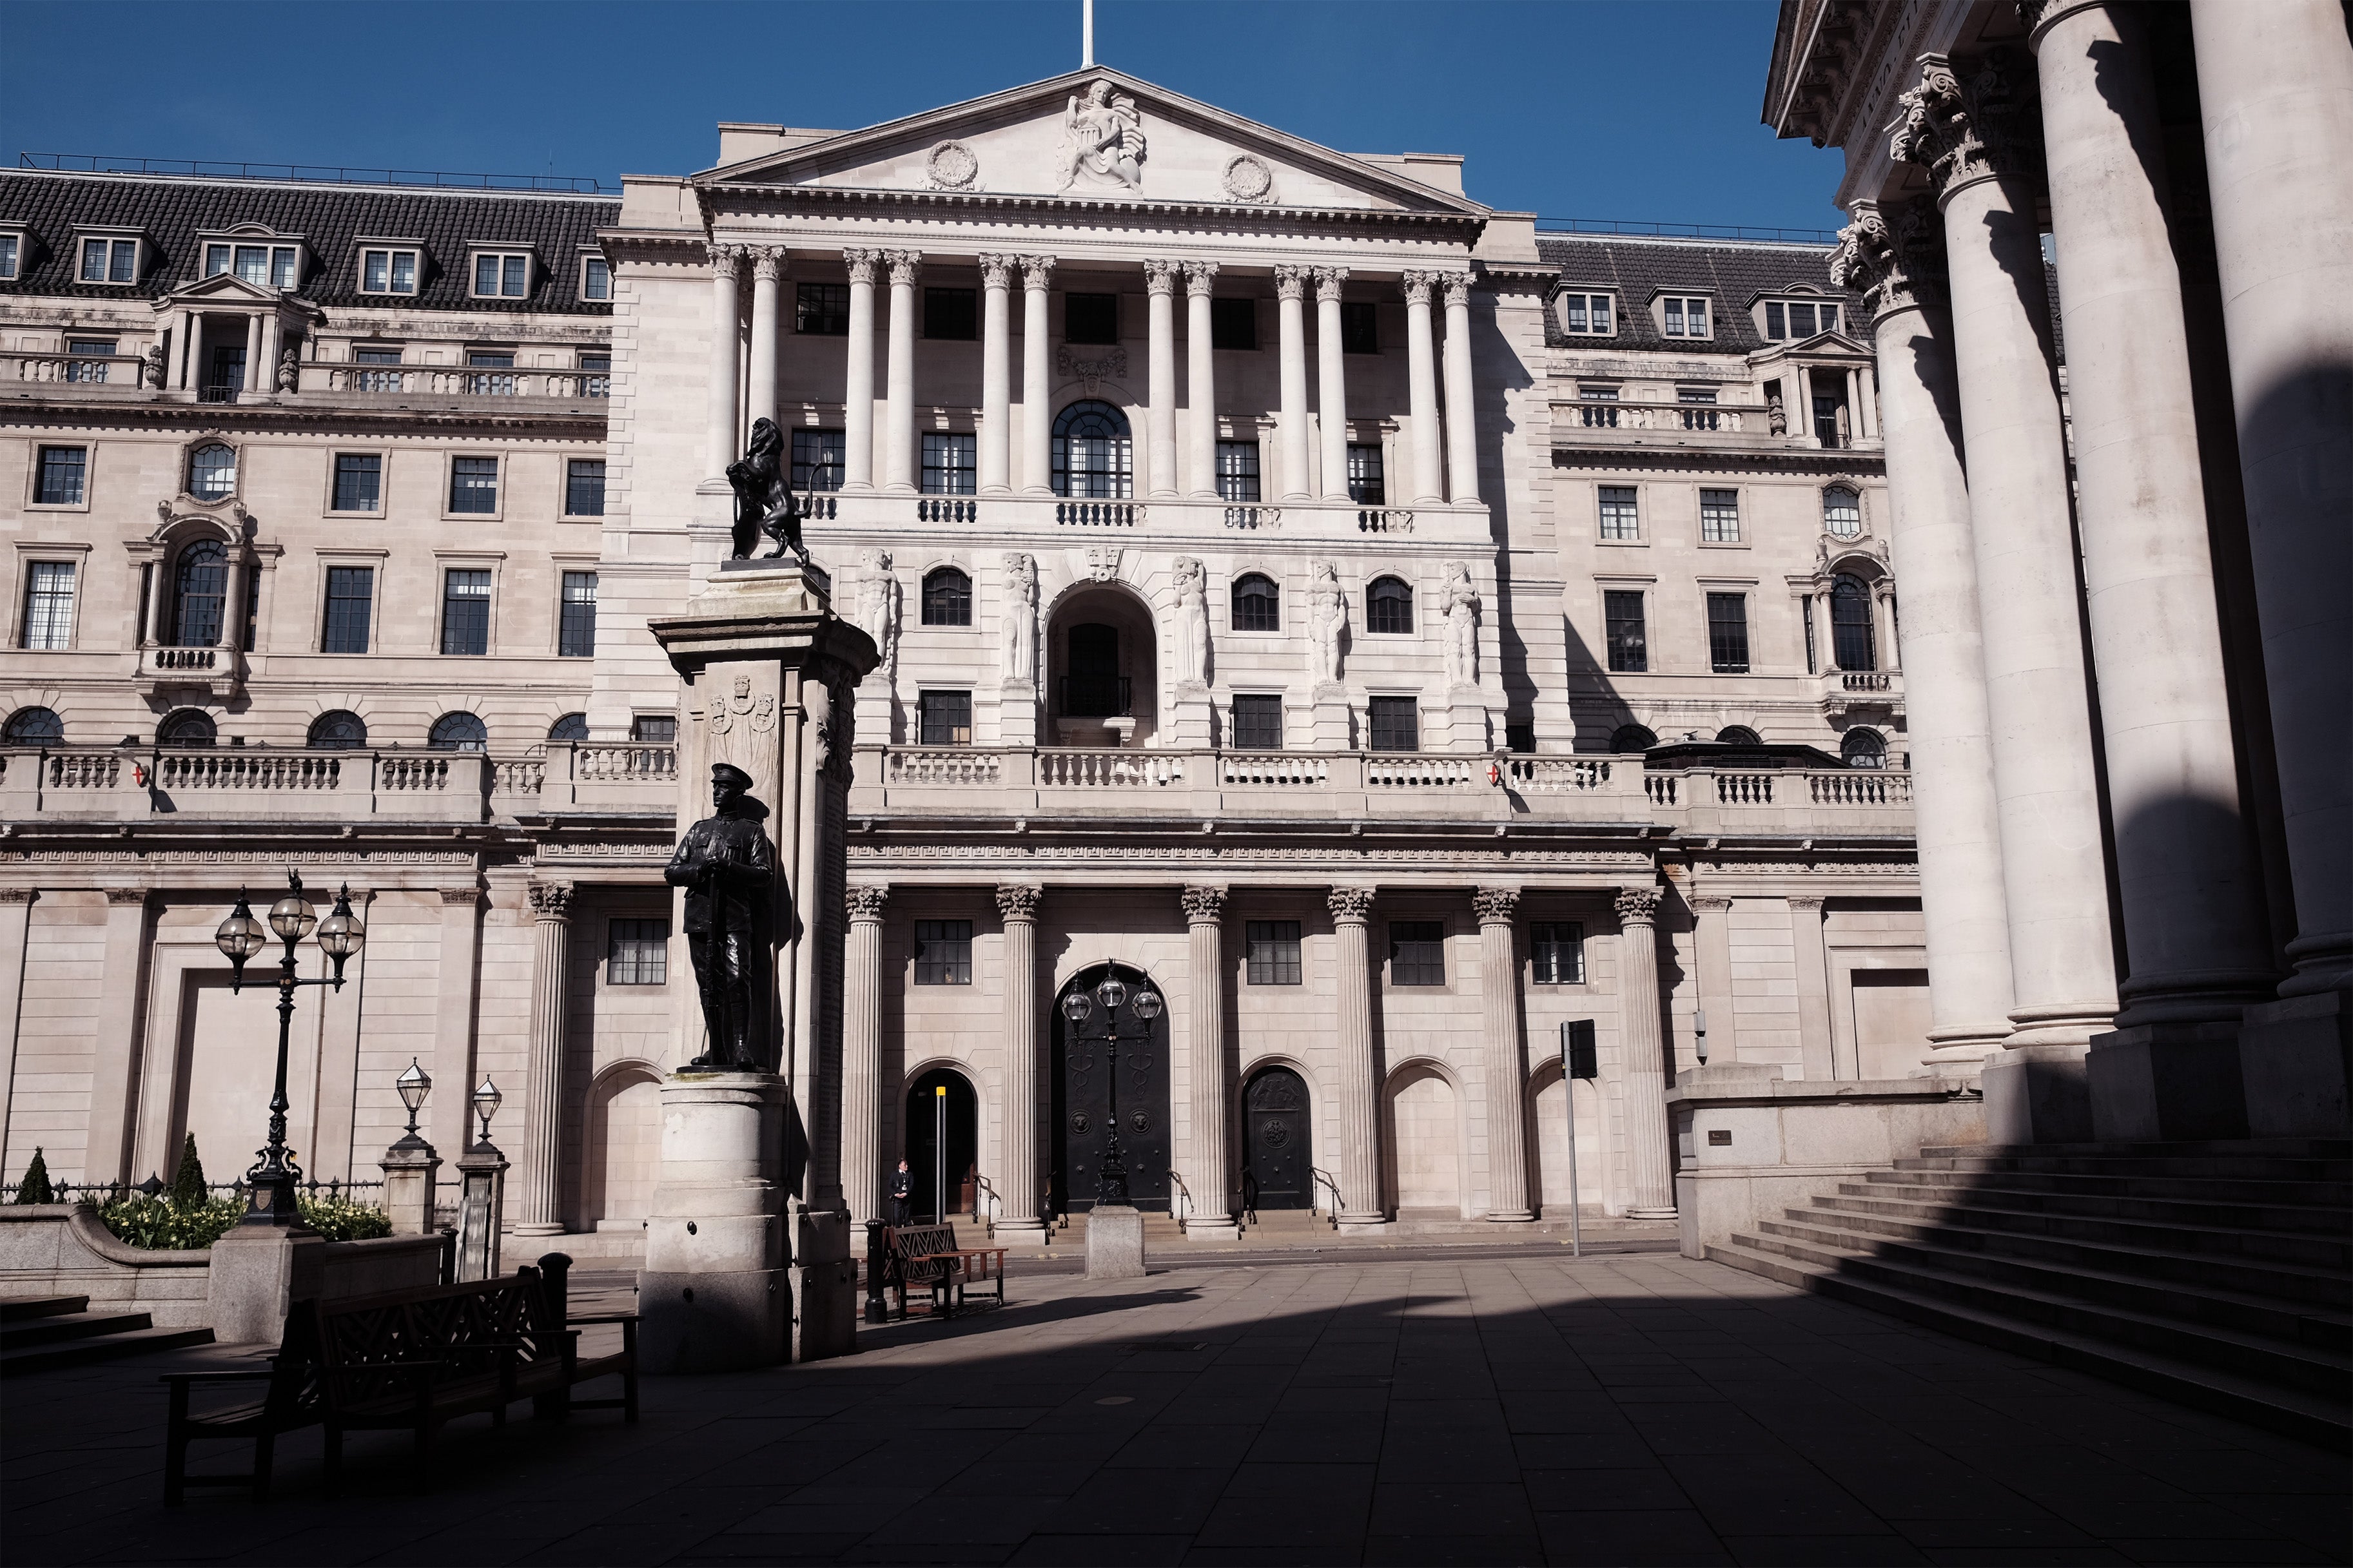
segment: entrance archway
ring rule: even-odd
[[[1304,1209],[1314,1206],[1312,1119],[1305,1085],[1299,1074],[1286,1067],[1270,1067],[1255,1074],[1245,1087],[1243,1096],[1243,1186],[1248,1207],[1259,1211]]]
[[[969,1080],[953,1068],[928,1068],[914,1079],[905,1097],[905,1137],[902,1146],[910,1167],[910,1205],[915,1220],[939,1224],[949,1215],[972,1211],[978,1147],[976,1095]],[[940,1158],[944,1131],[945,1158]]]
[[[1105,1018],[1099,1006],[1086,1023],[1073,1027],[1064,1016],[1061,1001],[1074,991],[1092,992],[1106,979],[1115,977],[1133,994],[1145,986],[1166,994],[1144,972],[1131,965],[1106,963],[1082,970],[1057,993],[1051,1011],[1051,1156],[1050,1191],[1056,1212],[1082,1212],[1093,1207],[1102,1162],[1107,1148],[1113,1065]],[[1139,1025],[1124,1010],[1121,1016],[1117,1092],[1121,1150],[1131,1202],[1139,1209],[1166,1212],[1169,1206],[1171,1142],[1168,1016],[1165,1009],[1148,1026],[1140,1044],[1133,1037]]]
[[[1156,630],[1151,608],[1124,585],[1084,584],[1072,590],[1051,608],[1047,642],[1048,700],[1057,741],[1066,746],[1134,746],[1147,743],[1155,732]]]

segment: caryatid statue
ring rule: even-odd
[[[1206,597],[1206,572],[1201,561],[1191,557],[1178,557],[1175,563],[1176,676],[1180,682],[1198,684],[1207,680],[1209,630]]]
[[[1478,681],[1477,650],[1480,596],[1467,564],[1452,562],[1446,568],[1443,588],[1442,605],[1446,625],[1445,671],[1449,687],[1474,687]]]
[[[1346,622],[1345,603],[1334,563],[1321,561],[1312,568],[1309,598],[1311,673],[1315,685],[1336,683],[1340,673],[1340,639]]]
[[[1005,599],[1000,616],[1003,677],[1008,680],[1030,681],[1036,677],[1038,579],[1033,557],[1024,552],[1008,552],[1004,558],[1006,572]]]
[[[689,826],[665,872],[666,882],[686,889],[684,927],[708,1036],[708,1047],[689,1067],[733,1071],[770,1071],[768,1032],[759,1027],[764,1017],[772,955],[769,889],[776,880],[776,848],[760,824],[767,810],[745,795],[754,781],[744,771],[723,762],[712,767],[713,815]]]

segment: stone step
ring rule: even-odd
[[[2084,1372],[2174,1401],[2335,1448],[2353,1447],[2353,1425],[2345,1400],[2306,1389],[2284,1388],[2181,1357],[2117,1344],[2094,1334],[2020,1318],[1889,1280],[1862,1278],[1784,1255],[1752,1249],[1736,1240],[1733,1245],[1710,1245],[1708,1258],[1796,1288],[1905,1319],[1970,1341]]]
[[[2353,1160],[2353,1139],[2284,1138],[2257,1140],[2085,1143],[1929,1145],[1918,1151],[1924,1156],[1995,1155],[2011,1157],[2105,1157],[2158,1158],[2257,1155],[2285,1158]]]
[[[2314,1201],[2353,1202],[2353,1162],[2251,1156],[2168,1158],[2164,1157],[2010,1155],[1957,1153],[1897,1159],[1894,1163],[1898,1170],[1950,1170],[2061,1176],[2155,1179],[2163,1181],[2210,1180],[2231,1183],[2274,1183],[2332,1191],[2337,1196]]]
[[[84,1296],[26,1296],[0,1298],[0,1324],[11,1323],[31,1319],[82,1312],[88,1310],[88,1298]]]
[[[2048,1191],[2014,1185],[1967,1185],[1873,1171],[1863,1181],[1841,1183],[1841,1194],[1957,1208],[1989,1205],[2008,1211],[2073,1218],[2230,1229],[2294,1246],[2316,1242],[2337,1246],[2350,1227],[2340,1210],[2306,1205],[2259,1205]]]
[[[0,1352],[153,1327],[152,1316],[145,1312],[99,1312],[84,1311],[53,1313],[37,1319],[0,1323]]]
[[[212,1342],[215,1335],[211,1328],[153,1328],[150,1327],[0,1353],[0,1379]]]
[[[2342,1228],[2344,1214],[2353,1206],[2353,1188],[2344,1184],[2255,1181],[2194,1176],[2168,1177],[2152,1175],[1959,1169],[1907,1159],[1890,1171],[1871,1173],[1868,1179],[1992,1191],[2030,1191],[2101,1196],[2186,1200],[2309,1211],[2306,1217],[2314,1228]]]

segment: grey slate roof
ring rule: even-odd
[[[1564,289],[1584,286],[1615,290],[1621,305],[1618,333],[1609,340],[1561,334],[1556,318],[1547,312],[1547,342],[1553,346],[1592,346],[1606,342],[1618,347],[1663,350],[1683,354],[1743,354],[1763,347],[1747,308],[1752,298],[1805,283],[1846,304],[1849,324],[1858,319],[1861,298],[1832,286],[1827,271],[1831,247],[1725,242],[1668,242],[1608,236],[1538,236],[1537,247],[1542,261],[1559,269]],[[1716,331],[1711,340],[1668,339],[1658,333],[1648,309],[1651,297],[1660,290],[1711,297]]]
[[[311,252],[295,294],[323,306],[406,307],[502,314],[542,312],[609,316],[610,303],[578,300],[579,249],[595,245],[595,231],[618,221],[618,199],[505,193],[491,195],[382,187],[166,177],[107,177],[16,170],[0,172],[0,219],[26,223],[36,237],[16,281],[0,281],[0,297],[9,293],[111,299],[154,299],[196,279],[203,260],[196,235],[253,222],[305,238]],[[81,283],[77,277],[76,224],[139,227],[152,240],[139,283],[129,287]],[[468,294],[467,246],[472,241],[530,245],[540,257],[531,294],[520,300],[478,300]],[[419,291],[415,297],[357,294],[358,238],[419,238],[426,252]]]

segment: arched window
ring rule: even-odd
[[[210,443],[194,449],[189,459],[187,494],[201,500],[217,500],[232,495],[237,488],[237,455],[233,448],[225,444]]]
[[[1231,622],[1234,631],[1272,632],[1281,630],[1279,590],[1274,582],[1262,574],[1245,574],[1234,582],[1231,591]]]
[[[1612,732],[1609,750],[1615,754],[1626,754],[1648,751],[1660,743],[1654,732],[1647,727],[1633,722],[1620,726]]]
[[[922,625],[946,626],[969,626],[972,623],[972,589],[970,578],[960,569],[944,566],[928,573],[922,581]]]
[[[1409,634],[1413,631],[1413,590],[1406,583],[1393,576],[1384,576],[1376,579],[1368,587],[1366,598],[1366,630],[1371,633]]]
[[[322,714],[311,721],[307,733],[307,746],[319,750],[355,750],[364,747],[368,742],[365,723],[354,713],[339,710]]]
[[[216,729],[214,720],[207,714],[200,710],[190,709],[177,710],[166,716],[158,727],[157,744],[164,746],[206,747],[216,742]]]
[[[1112,404],[1092,399],[1074,403],[1063,410],[1055,422],[1051,441],[1052,480],[1056,494],[1072,498],[1126,499],[1134,495],[1131,428],[1125,416]]]
[[[32,706],[17,710],[7,720],[4,729],[0,729],[0,740],[11,744],[37,744],[62,741],[63,735],[61,720],[54,710],[45,707]]]
[[[482,721],[476,715],[467,712],[452,712],[442,716],[435,721],[428,734],[428,749],[439,751],[485,751],[487,744],[487,730]]]
[[[180,647],[213,647],[221,641],[227,580],[227,552],[218,541],[206,540],[193,544],[181,552],[175,571],[172,644]]]
[[[1870,586],[1855,575],[1841,574],[1834,578],[1831,596],[1833,655],[1837,668],[1849,671],[1871,671],[1876,668],[1875,642]]]
[[[1882,769],[1887,765],[1887,753],[1884,739],[1878,731],[1867,727],[1856,727],[1847,731],[1842,738],[1841,749],[1842,758],[1848,767],[1859,769]]]
[[[552,742],[585,742],[590,737],[585,713],[573,712],[562,715],[550,727],[547,739]]]
[[[1824,531],[1841,540],[1855,538],[1862,532],[1862,515],[1859,493],[1852,488],[1833,485],[1822,490],[1822,515]]]
[[[1761,737],[1750,727],[1735,725],[1721,729],[1715,739],[1718,743],[1750,747],[1762,745]]]

